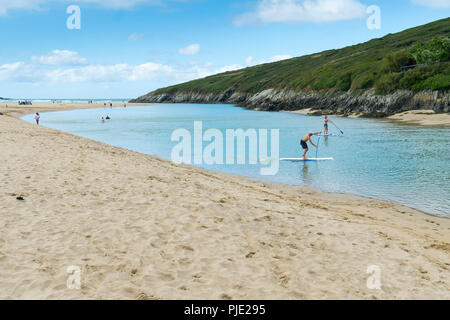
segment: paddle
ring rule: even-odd
[[[319,135],[318,139],[316,151],[316,158],[318,158],[318,153],[320,141],[320,137]]]
[[[331,120],[329,121],[340,131],[343,136],[344,134],[344,132]]]

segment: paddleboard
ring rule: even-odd
[[[299,162],[309,162],[326,161],[332,161],[335,159],[333,158],[305,158],[307,159],[299,158],[281,158],[280,161],[284,161]]]

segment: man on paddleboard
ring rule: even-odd
[[[314,133],[310,133],[306,134],[306,135],[301,141],[301,145],[304,150],[303,159],[306,159],[306,155],[309,150],[309,148],[307,142],[309,141],[314,147],[318,148],[318,146],[313,143],[311,139],[312,136],[321,134],[321,132],[316,132]]]
[[[328,135],[329,127],[328,123],[329,121],[328,116],[325,115],[324,122],[324,135]]]

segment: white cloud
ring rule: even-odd
[[[199,53],[200,51],[200,45],[198,44],[192,44],[184,48],[179,49],[178,52],[181,55],[195,55]]]
[[[160,0],[105,0],[77,0],[76,3],[81,3],[94,4],[105,8],[116,9],[129,9],[141,4],[160,4],[163,2]],[[65,0],[66,2],[69,0]]]
[[[246,57],[245,64],[249,66],[254,64],[254,58],[251,56],[250,55],[247,59]]]
[[[266,59],[255,61],[253,57],[251,56],[247,57],[245,61],[245,66],[247,66],[247,67],[256,65],[274,62],[280,61],[293,58],[292,57],[292,56],[284,54],[279,54],[281,55],[276,55],[271,57],[268,59]]]
[[[39,9],[39,5],[46,0],[0,0],[0,16],[2,16],[6,15],[9,10],[35,10]]]
[[[24,82],[33,82],[38,80],[37,74],[34,71],[32,67],[24,62],[17,62],[13,63],[0,65],[0,81]]]
[[[86,4],[91,4],[97,6],[101,8],[118,10],[125,9],[130,9],[139,5],[162,5],[166,2],[174,2],[177,0],[79,0],[75,1],[71,0],[0,0],[0,16],[4,16],[11,10],[39,10],[42,4],[47,3],[58,3],[73,4],[73,3],[81,5]]]
[[[128,80],[131,81],[149,80],[153,80],[159,77],[163,77],[172,76],[177,71],[173,67],[166,65],[159,64],[151,62],[150,62],[132,67],[130,72],[128,76]]]
[[[75,66],[84,65],[87,63],[86,59],[79,56],[78,52],[71,51],[67,50],[55,50],[49,55],[37,57],[33,56],[31,61],[46,65],[65,66]]]
[[[293,57],[289,55],[287,55],[281,54],[283,55],[278,55],[272,56],[269,60],[269,62],[274,62],[290,59]]]
[[[268,59],[259,60],[257,61],[251,56],[247,57],[244,64],[234,64],[228,65],[213,69],[211,69],[212,65],[208,63],[205,66],[205,68],[200,68],[196,69],[200,77],[205,77],[210,75],[222,73],[232,71],[234,71],[261,64],[275,62],[283,60],[293,58],[289,55],[282,54],[273,56]]]
[[[128,38],[129,41],[136,41],[140,40],[144,38],[144,34],[133,33],[129,35]]]
[[[143,81],[175,77],[176,70],[170,66],[150,62],[134,66],[126,64],[104,65],[94,65],[76,68],[66,69],[56,69],[45,73],[45,80],[52,82],[61,82],[65,83],[76,82],[126,82]]]
[[[190,80],[203,76],[207,72],[192,68],[187,70],[175,68],[171,66],[150,62],[137,65],[122,64],[106,65],[96,65],[76,66],[68,68],[58,66],[52,69],[43,68],[38,65],[27,64],[24,62],[17,62],[15,63],[0,65],[0,81],[21,82],[38,83],[38,82],[61,83],[80,83],[87,82],[101,83],[114,82],[129,82],[155,80],[183,81]]]
[[[212,74],[222,73],[226,72],[233,71],[241,69],[242,69],[246,66],[243,66],[239,64],[231,64],[233,65],[229,65],[221,67],[215,70]]]
[[[446,8],[450,8],[450,0],[413,0],[414,3],[421,5],[427,6],[432,8],[441,9]]]
[[[261,0],[254,11],[242,14],[234,19],[234,24],[239,26],[249,24],[259,23],[290,22],[328,22],[363,18],[365,15],[366,6],[362,4],[359,0]]]
[[[215,66],[210,62],[202,64],[193,63],[187,66],[173,66],[151,62],[135,65],[123,64],[101,65],[68,65],[59,60],[60,55],[55,55],[59,58],[57,59],[52,56],[37,57],[33,59],[36,63],[32,64],[23,62],[18,62],[0,65],[0,81],[20,83],[31,83],[35,84],[44,83],[56,83],[60,84],[75,83],[120,83],[144,81],[156,81],[162,83],[173,84],[201,78],[215,74],[241,69],[258,64],[282,60],[291,57],[287,55],[277,55],[265,60],[256,61],[251,57],[247,58],[243,64],[234,64],[223,66]],[[41,58],[47,64],[41,64]]]

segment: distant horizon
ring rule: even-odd
[[[134,99],[133,97],[131,98],[11,98],[1,97],[0,100],[5,101],[19,101],[23,100],[36,101],[48,101],[75,100],[86,101],[90,100],[95,101],[119,100],[123,101],[127,100],[128,101]]]

